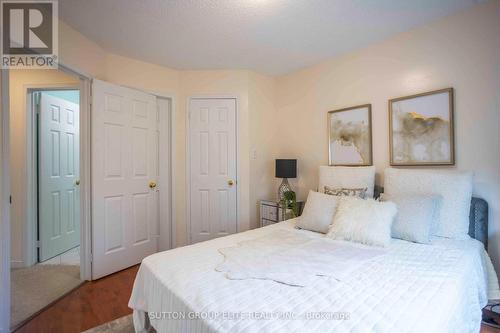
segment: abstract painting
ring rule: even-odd
[[[372,142],[371,119],[371,104],[357,106],[328,112],[329,140],[329,164],[341,166],[367,166],[372,165]]]
[[[397,166],[442,165],[451,165],[455,164],[454,157],[453,101],[453,88],[439,90],[410,96],[393,99],[389,101],[390,143],[390,164]]]

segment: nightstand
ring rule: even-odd
[[[279,201],[275,200],[260,200],[260,225],[261,227],[265,226],[285,220],[291,218],[283,215],[283,211],[280,206]],[[299,216],[301,215],[304,204],[304,201],[297,201]]]

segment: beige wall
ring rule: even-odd
[[[316,188],[318,166],[327,163],[327,141],[326,112],[333,109],[371,102],[373,109],[374,163],[379,174],[376,181],[381,182],[380,172],[388,165],[387,99],[450,86],[455,87],[456,97],[457,169],[476,170],[475,193],[490,202],[490,249],[499,269],[500,256],[500,135],[497,131],[500,120],[499,80],[500,28],[497,18],[500,10],[498,0],[474,7],[470,10],[397,36],[372,46],[285,76],[274,78],[243,70],[179,71],[107,53],[63,22],[60,26],[60,57],[63,63],[101,79],[114,83],[148,91],[172,95],[175,100],[175,145],[174,149],[176,228],[177,245],[186,244],[186,114],[187,97],[197,95],[213,95],[237,96],[239,100],[239,142],[240,230],[256,227],[258,223],[257,200],[273,196],[278,182],[274,177],[274,158],[297,158],[299,162],[299,178],[291,182],[299,191],[299,198],[304,198],[309,188]]]
[[[327,111],[367,103],[372,103],[373,121],[373,153],[378,175],[377,182],[382,183],[381,174],[389,162],[388,137],[388,99],[448,87],[455,87],[456,170],[473,170],[475,174],[474,193],[488,201],[490,206],[489,250],[500,271],[500,120],[500,19],[500,2],[494,1],[476,7],[470,10],[411,31],[366,48],[277,79],[276,105],[279,119],[282,125],[276,151],[299,158],[299,178],[297,183],[300,197],[306,196],[308,189],[316,189],[318,181],[318,166],[328,164]]]
[[[27,121],[26,100],[27,89],[37,87],[65,87],[78,85],[78,81],[58,70],[11,70],[9,74],[10,102],[10,150],[11,188],[12,200],[13,200],[11,212],[11,262],[17,266],[22,266],[24,262],[27,211],[26,206],[27,192],[26,194],[27,180],[27,170],[26,166],[27,150],[27,130],[26,125]]]
[[[191,71],[180,71],[104,52],[102,49],[62,22],[60,30],[60,55],[63,64],[98,78],[117,84],[150,92],[172,96],[175,103],[174,126],[174,155],[173,159],[175,175],[174,186],[174,204],[176,215],[175,225],[177,245],[187,245],[186,196],[186,117],[187,101],[190,96],[229,96],[238,98],[238,106],[239,156],[238,160],[239,172],[239,231],[246,230],[258,226],[257,202],[263,195],[267,196],[266,188],[268,173],[263,172],[265,168],[270,169],[269,159],[271,148],[271,136],[258,134],[261,121],[266,124],[261,130],[274,126],[273,118],[274,112],[274,79],[266,76],[243,70]],[[26,222],[25,206],[20,199],[26,196],[24,179],[25,175],[24,152],[20,151],[12,156],[17,169],[12,178],[13,184],[19,185],[15,197],[12,238],[18,240],[12,243],[13,261],[21,261],[23,256],[23,234]],[[25,99],[22,90],[17,88],[11,95],[11,100],[16,104],[11,110],[14,119],[11,128],[18,139],[13,147],[25,146],[23,139],[25,134],[23,106],[20,101]],[[55,78],[61,73],[53,71],[45,76],[45,71],[24,71],[22,78],[14,72],[11,84],[18,87],[28,81],[32,84],[39,83],[62,83]],[[256,158],[251,160],[251,150],[255,152]],[[257,181],[261,186],[249,186]]]

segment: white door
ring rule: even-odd
[[[145,257],[156,252],[158,245],[158,199],[156,182],[158,181],[158,112],[155,96],[131,89],[118,86],[97,80],[93,80],[92,91],[92,219],[93,251],[92,278],[96,279],[139,263]]]
[[[230,234],[235,233],[237,229],[237,219],[236,148],[236,99],[191,99],[189,109],[189,141],[190,163],[189,167],[190,177],[190,234],[192,243],[203,241]]]
[[[38,169],[39,191],[39,234],[40,246],[39,257],[40,261],[44,261],[60,254],[80,244],[80,223],[79,218],[80,214],[79,171],[79,105],[67,101],[41,92],[39,96],[39,123],[38,144],[39,164]]]

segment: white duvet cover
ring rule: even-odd
[[[321,277],[305,287],[292,286],[270,280],[253,279],[231,280],[214,269],[225,260],[219,249],[235,246],[240,242],[266,236],[281,229],[320,238],[325,235],[294,229],[294,219],[274,225],[152,255],[143,260],[136,278],[129,306],[134,309],[134,324],[138,332],[145,328],[147,314],[151,325],[159,332],[187,332],[191,333],[214,332],[459,332],[479,332],[481,311],[488,299],[500,299],[497,279],[490,260],[480,242],[471,239],[459,241],[441,238],[433,239],[432,244],[419,244],[398,240],[393,241],[385,254],[372,259],[351,271],[348,277],[340,281],[332,277]]]

